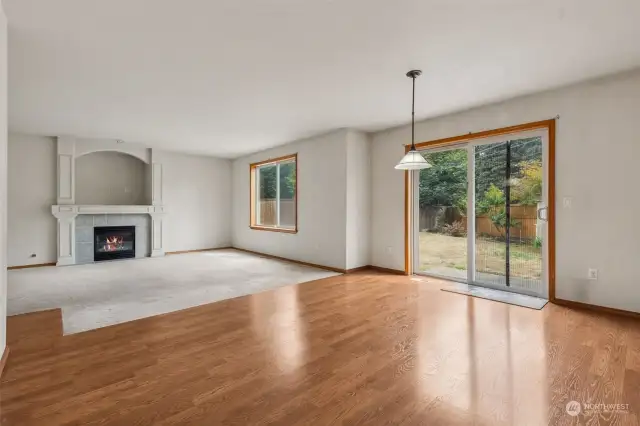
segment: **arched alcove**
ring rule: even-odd
[[[109,151],[96,151],[75,158],[75,203],[81,205],[140,205],[149,204],[146,180],[147,170],[147,164],[138,158],[121,152]]]

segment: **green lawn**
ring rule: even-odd
[[[426,232],[420,232],[419,242],[420,250],[420,271],[426,271],[447,268],[451,268],[461,271],[467,270],[467,237],[454,237],[441,234]],[[510,244],[510,260],[511,276],[518,277],[540,279],[542,267],[541,250],[529,244]],[[505,262],[506,250],[505,243],[490,239],[478,238],[476,242],[476,268],[478,272],[482,272],[500,275],[505,275]]]

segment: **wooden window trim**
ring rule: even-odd
[[[296,234],[298,231],[298,162],[297,153],[274,158],[250,164],[250,229],[255,230]],[[295,165],[296,181],[294,198],[295,200],[295,227],[293,228],[273,227],[260,225],[257,222],[256,213],[256,169],[261,166],[289,161],[294,160]]]
[[[556,172],[555,157],[556,131],[556,119],[551,119],[473,133],[429,141],[415,144],[418,150],[450,145],[498,135],[503,135],[541,129],[547,129],[548,133],[549,164],[548,176],[549,184],[547,189],[548,193],[548,225],[549,239],[548,243],[549,291],[548,297],[550,302],[554,302],[556,298],[555,294],[556,280],[556,216],[555,189]],[[409,188],[411,184],[408,171],[405,171],[404,235],[405,267],[405,275],[413,275],[413,266],[411,260],[410,234],[412,231],[410,226],[411,200]],[[410,150],[410,145],[405,145],[405,153]]]

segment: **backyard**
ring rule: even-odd
[[[423,152],[424,159],[432,166],[419,172],[419,209],[417,221],[419,231],[419,271],[463,280],[467,280],[467,226],[469,215],[473,218],[475,261],[475,278],[477,282],[507,284],[536,291],[542,281],[542,271],[543,221],[538,220],[538,213],[543,207],[543,178],[542,141],[538,136],[477,145],[471,151],[467,147]],[[474,179],[470,186],[468,180],[469,162],[473,163]],[[474,206],[471,212],[467,205],[470,191],[473,197]],[[507,263],[509,267],[508,280],[506,276]],[[507,238],[509,254],[507,262]]]
[[[467,260],[467,238],[450,236],[432,232],[419,232],[419,270],[423,272],[431,272],[436,274],[461,278],[466,278]],[[538,280],[541,276],[542,262],[540,249],[531,244],[518,244],[512,242],[510,246],[510,276]],[[485,273],[499,275],[505,275],[506,251],[505,243],[495,239],[479,237],[476,240],[476,271]]]

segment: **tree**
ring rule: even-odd
[[[453,150],[424,154],[425,159],[433,166],[428,169],[424,169],[420,171],[419,185],[420,207],[429,206],[459,206],[466,205],[467,183],[467,150]]]
[[[271,166],[259,167],[259,193],[260,199],[275,199],[277,195],[277,175],[276,177],[277,165],[269,165]]]
[[[480,145],[475,148],[475,178],[476,194],[484,194],[492,184],[500,188],[502,188],[506,179],[506,166],[507,144],[502,142]],[[536,159],[542,158],[542,140],[538,137],[510,140],[511,162],[511,169],[508,176],[514,177],[520,174],[521,164]]]
[[[512,186],[511,193],[514,200],[523,205],[536,205],[542,198],[543,169],[541,160],[531,160],[527,161],[523,161],[518,164],[519,170],[519,177],[516,184]]]
[[[296,189],[296,167],[295,163],[289,162],[291,163],[284,163],[280,165],[280,182],[281,180],[280,195],[281,199],[292,199],[295,197]]]
[[[275,199],[277,196],[277,187],[278,183],[277,174],[278,165],[271,165],[269,166],[260,167],[259,171],[260,187],[260,199]],[[279,165],[280,173],[280,199],[293,199],[295,195],[296,179],[296,168],[295,163],[290,162],[288,163],[283,163]]]
[[[507,226],[506,205],[505,195],[503,191],[493,184],[491,184],[489,188],[485,193],[481,201],[478,202],[476,208],[478,215],[487,215],[491,221],[503,237],[505,237],[505,230]],[[516,228],[520,226],[520,222],[510,218],[509,225],[511,227]]]
[[[478,202],[476,207],[477,213],[481,215],[490,214],[496,210],[500,208],[505,206],[505,196],[503,191],[493,184],[491,184],[488,190],[484,194],[482,199]]]

